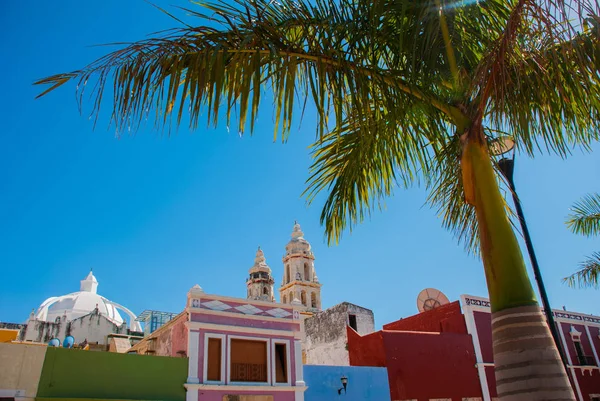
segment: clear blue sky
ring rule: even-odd
[[[296,218],[314,249],[325,308],[346,300],[374,310],[377,326],[416,312],[415,297],[424,287],[437,287],[453,300],[463,293],[487,296],[481,263],[463,252],[449,233],[442,229],[434,211],[423,205],[427,194],[422,190],[397,191],[387,202],[387,208],[345,236],[339,246],[327,247],[319,221],[320,204],[308,208],[302,196],[310,160],[307,147],[315,137],[314,115],[310,109],[303,123],[286,145],[272,142],[271,104],[265,102],[255,135],[241,138],[223,125],[190,133],[185,127],[170,137],[148,128],[117,140],[103,119],[94,131],[92,122],[78,114],[72,84],[40,100],[33,100],[39,89],[31,85],[34,79],[80,67],[107,51],[90,45],[140,39],[149,33],[173,26],[174,22],[142,0],[69,1],[5,1],[0,3],[0,114],[2,118],[0,164],[0,321],[22,322],[45,298],[78,290],[80,281],[92,267],[99,281],[99,293],[140,313],[144,308],[180,312],[188,289],[197,282],[209,293],[244,297],[246,273],[252,264],[257,245],[262,245],[278,286],[282,276],[281,258]],[[579,260],[600,247],[599,241],[572,235],[563,224],[570,205],[587,192],[599,190],[600,163],[596,154],[576,154],[566,161],[548,155],[531,160],[518,155],[516,178],[553,307],[599,315],[600,291],[570,289],[559,280],[574,270]],[[157,4],[191,6],[185,0],[168,0]]]

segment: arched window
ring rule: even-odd
[[[302,305],[307,306],[306,291],[302,290],[304,291],[301,291],[301,301]]]
[[[310,272],[310,268],[308,263],[304,263],[304,280],[309,281],[311,281]]]
[[[263,287],[263,295],[268,295],[268,291],[267,287]]]
[[[287,304],[287,296],[284,294],[282,297],[282,302],[283,304]]]
[[[313,308],[317,308],[317,301],[316,294],[317,293],[313,292],[311,294],[311,307]]]
[[[291,277],[290,264],[286,265],[286,284],[290,282],[291,281]]]

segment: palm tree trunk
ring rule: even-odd
[[[517,239],[511,226],[493,169],[490,156],[479,132],[468,132],[465,136],[461,164],[466,201],[475,207],[478,221],[482,255],[492,311],[492,330],[493,350],[498,398],[503,401],[575,400],[574,393],[545,319],[536,300]],[[476,125],[472,130],[481,130]]]

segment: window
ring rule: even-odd
[[[287,349],[288,345],[285,343],[279,343],[275,342],[274,345],[274,356],[275,378],[275,383],[286,384],[288,383],[288,358]]]
[[[206,383],[216,383],[221,384],[225,382],[225,335],[219,334],[206,333],[204,342],[203,376],[202,381]]]
[[[282,303],[285,304],[287,303],[287,298],[285,294],[284,294],[282,298]]]
[[[356,331],[358,331],[357,328],[357,322],[356,315],[352,314],[349,314],[349,326]]]
[[[263,295],[268,295],[268,291],[267,287],[263,287]]]
[[[291,280],[291,275],[289,263],[286,267],[286,284],[290,282]]]
[[[577,355],[577,358],[579,362],[579,365],[586,366],[596,366],[595,358],[592,356],[586,356],[584,353],[583,348],[580,341],[574,341],[574,344]]]
[[[230,382],[268,382],[267,345],[267,341],[261,341],[231,338],[230,343]]]
[[[308,263],[304,263],[304,280],[309,281],[310,281],[310,269]]]
[[[316,308],[318,307],[317,304],[316,294],[317,293],[313,292],[311,294],[311,306],[312,308]]]
[[[302,290],[304,291],[301,291],[301,301],[302,305],[306,306],[307,304],[307,302],[306,291]]]
[[[222,359],[221,361],[222,351],[222,339],[218,338],[208,338],[207,361],[207,366],[206,381],[214,381],[218,382],[222,381],[221,373]]]

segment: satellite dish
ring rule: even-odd
[[[74,339],[72,336],[68,336],[64,339],[63,344],[63,348],[72,348],[74,344]]]
[[[52,338],[48,343],[48,346],[51,347],[59,347],[60,345],[60,340],[56,338]]]
[[[514,141],[511,137],[507,136],[500,136],[494,140],[490,145],[490,150],[493,156],[499,156],[509,152],[514,149],[515,145]]]
[[[448,298],[440,291],[436,289],[432,288],[426,288],[420,292],[417,298],[417,307],[419,312],[423,312],[428,311],[449,303]]]

